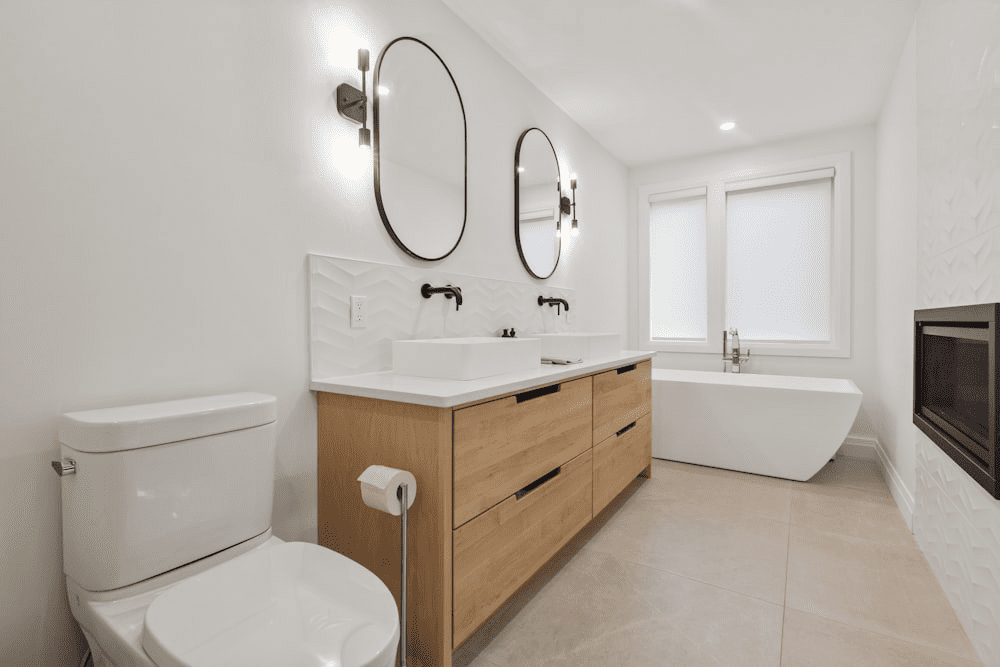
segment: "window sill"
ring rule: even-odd
[[[745,353],[749,349],[751,356],[772,356],[834,358],[850,358],[851,354],[849,345],[837,345],[833,343],[813,343],[807,342],[799,343],[787,342],[755,341],[747,339],[741,341],[741,351]],[[640,347],[645,350],[668,353],[687,353],[710,354],[722,357],[721,340],[713,344],[706,341],[645,341]]]

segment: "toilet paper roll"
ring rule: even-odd
[[[407,509],[413,504],[416,493],[416,485],[415,478],[410,472],[379,465],[372,465],[367,468],[358,479],[361,485],[361,493],[363,502],[369,507],[397,516],[401,515],[402,510],[401,503],[397,494],[401,485],[406,483],[408,500]]]

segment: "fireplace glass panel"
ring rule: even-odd
[[[981,460],[988,452],[989,424],[989,401],[988,392],[989,370],[988,360],[989,344],[985,341],[930,335],[925,334],[923,340],[922,386],[923,390],[922,405],[925,414],[936,422],[942,420],[958,430],[975,443],[969,450]]]

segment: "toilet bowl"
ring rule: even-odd
[[[260,394],[237,394],[63,415],[60,426],[63,460],[73,472],[62,477],[64,524],[64,567],[71,609],[90,645],[95,667],[155,667],[288,666],[389,667],[394,664],[399,636],[397,608],[391,592],[373,573],[346,557],[316,544],[283,541],[271,535],[270,519],[273,485],[275,398]]]

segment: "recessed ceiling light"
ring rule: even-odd
[[[726,121],[719,126],[720,130],[725,131],[729,131],[735,128],[736,126],[735,122],[731,121]]]

